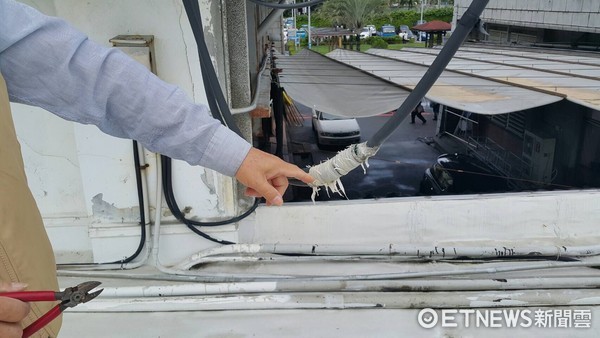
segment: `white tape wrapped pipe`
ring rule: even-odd
[[[312,197],[313,203],[321,187],[324,186],[327,193],[329,194],[328,189],[345,197],[345,191],[340,178],[360,165],[363,169],[365,173],[368,166],[368,158],[375,155],[380,147],[368,147],[366,142],[358,144],[353,144],[344,150],[339,152],[336,156],[309,169],[309,174],[316,180],[310,185],[313,189]]]

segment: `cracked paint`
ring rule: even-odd
[[[139,206],[136,206],[128,208],[117,208],[114,204],[103,200],[103,193],[99,193],[92,198],[92,213],[94,218],[114,221],[123,223],[126,222],[139,221],[139,214],[140,216]]]
[[[203,174],[201,174],[201,179],[202,181],[209,190],[210,195],[216,195],[216,191],[214,183],[214,172],[210,170],[204,170]]]

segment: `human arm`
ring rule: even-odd
[[[251,148],[249,143],[210,117],[207,107],[190,101],[181,89],[163,82],[142,66],[119,51],[98,45],[60,19],[45,16],[31,8],[9,0],[0,0],[0,68],[7,82],[11,101],[39,106],[68,120],[97,126],[103,131],[114,136],[135,139],[149,149],[192,164],[211,168],[229,176],[235,176],[248,187],[248,194],[264,196],[270,204],[277,204],[287,185],[287,176],[308,181],[312,179],[300,169],[275,157]]]
[[[27,6],[10,0],[0,0],[0,70],[6,80],[11,101],[38,106],[66,119],[86,124],[93,124],[108,134],[118,137],[135,139],[149,149],[192,164],[210,168],[232,177],[250,149],[250,144],[212,118],[206,106],[193,103],[180,88],[163,82],[143,66],[117,49],[100,46],[62,20],[46,16]]]
[[[0,281],[0,337],[7,338],[21,338],[23,331],[20,322],[26,317],[30,310],[29,304],[16,299],[4,297],[1,296],[1,292],[11,292],[23,290],[26,286],[20,283],[8,283]]]

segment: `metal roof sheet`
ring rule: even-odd
[[[553,103],[562,100],[564,96],[541,92],[537,90],[520,87],[490,79],[486,79],[473,75],[445,70],[425,97],[429,99],[449,106],[480,114],[490,115],[507,113],[524,110]],[[347,50],[338,49],[326,55],[331,58],[347,64],[410,89],[414,87],[429,68],[425,65],[421,65],[400,60]],[[395,56],[403,54],[394,54],[394,51],[372,49],[373,53],[378,53]]]
[[[308,50],[304,50],[293,56],[277,55],[276,67],[283,69],[279,76],[280,83],[293,99],[307,106],[335,115],[351,117],[363,117],[376,115],[389,112],[398,108],[409,94],[410,91],[372,75]]]
[[[446,69],[475,75],[491,79],[504,81],[512,84],[541,90],[565,96],[568,100],[596,110],[600,110],[600,62],[592,57],[552,54],[545,54],[543,58],[541,53],[523,52],[468,48],[459,50]],[[371,49],[368,53],[428,66],[432,63],[440,49],[408,48],[399,51]]]
[[[532,58],[552,60],[573,63],[593,64],[594,65],[600,66],[600,58],[597,52],[571,51],[560,50],[550,51],[547,49],[528,49],[526,50],[522,48],[517,49],[507,48],[500,49],[498,48],[481,47],[477,48],[471,47],[462,47],[460,51],[472,51],[483,52],[487,54],[496,54],[514,56],[519,56]]]

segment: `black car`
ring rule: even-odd
[[[465,154],[456,153],[454,154],[444,154],[439,156],[435,164],[426,170],[420,185],[420,195],[426,195],[457,194],[483,193],[503,192],[511,190],[507,179],[499,172],[475,157]]]

